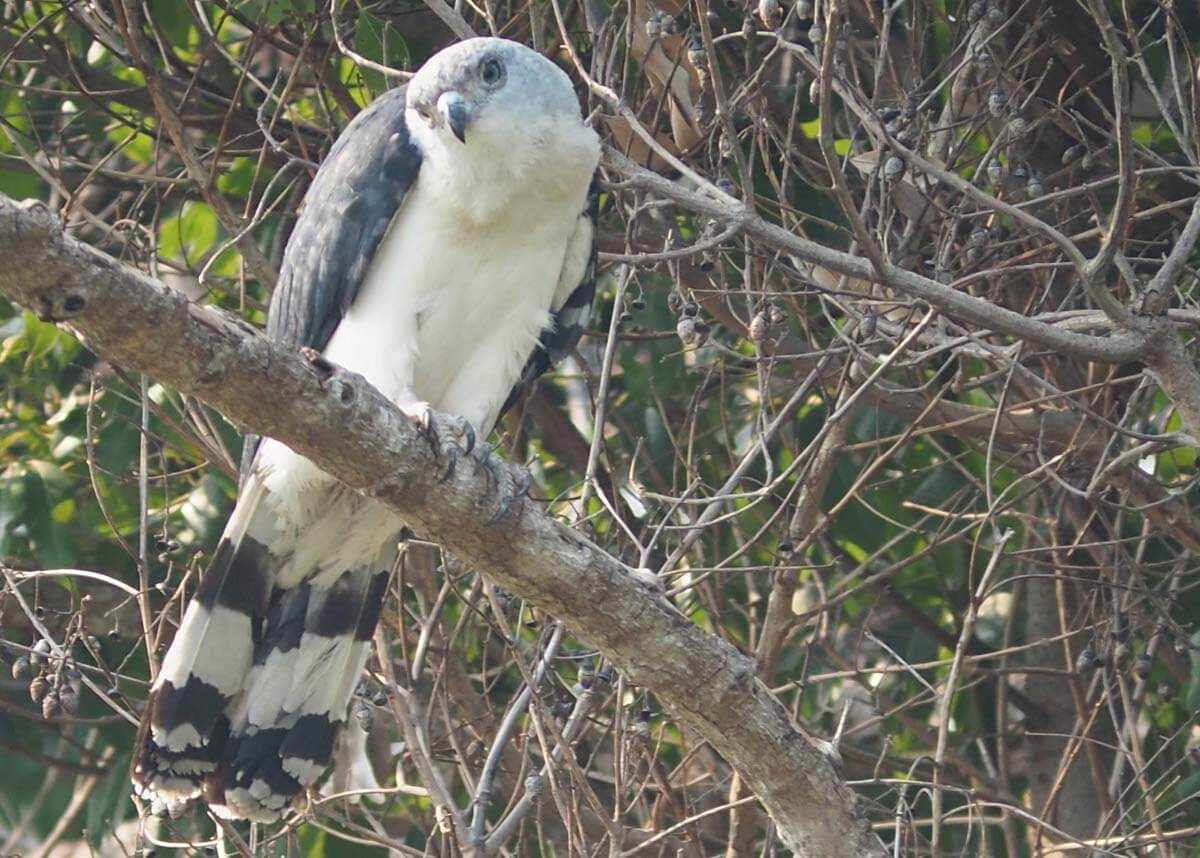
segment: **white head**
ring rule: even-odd
[[[407,93],[407,118],[410,130],[429,158],[461,174],[461,182],[520,182],[536,179],[543,183],[586,187],[599,158],[599,139],[582,121],[578,100],[568,76],[548,58],[518,43],[498,38],[472,38],[447,47],[429,59],[409,82]]]

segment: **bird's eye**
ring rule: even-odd
[[[489,88],[497,88],[503,83],[505,76],[505,71],[503,66],[499,60],[493,57],[483,61],[480,67],[479,74],[481,80],[484,85]]]

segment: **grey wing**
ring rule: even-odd
[[[581,337],[594,299],[596,274],[596,228],[599,204],[599,185],[594,177],[589,191],[587,209],[580,215],[576,231],[569,243],[559,284],[552,306],[552,323],[544,329],[537,344],[526,361],[519,379],[510,392],[500,413],[500,418],[529,390],[536,379],[559,363],[574,349]]]
[[[405,120],[405,92],[401,87],[381,95],[346,127],[322,164],[308,192],[304,208],[285,250],[278,286],[271,300],[267,324],[267,335],[293,345],[323,350],[360,288],[377,247],[420,169],[421,153],[410,138]]]
[[[345,128],[322,164],[306,196],[304,208],[289,239],[283,258],[279,280],[270,304],[267,321],[267,335],[290,345],[323,351],[359,291],[378,246],[419,172],[422,154],[410,138],[405,119],[406,98],[403,86],[379,96]],[[243,477],[257,447],[257,438],[248,435],[242,459]]]

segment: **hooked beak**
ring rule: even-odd
[[[437,101],[437,110],[454,135],[460,142],[465,143],[465,133],[473,118],[473,113],[462,95],[454,91],[448,91],[441,94]]]

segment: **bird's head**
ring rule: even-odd
[[[437,53],[424,64],[408,84],[407,104],[410,114],[449,143],[451,135],[462,145],[477,140],[509,147],[544,123],[564,120],[580,124],[580,108],[569,78],[558,66],[540,54],[518,43],[498,38],[473,38],[455,44]]]

